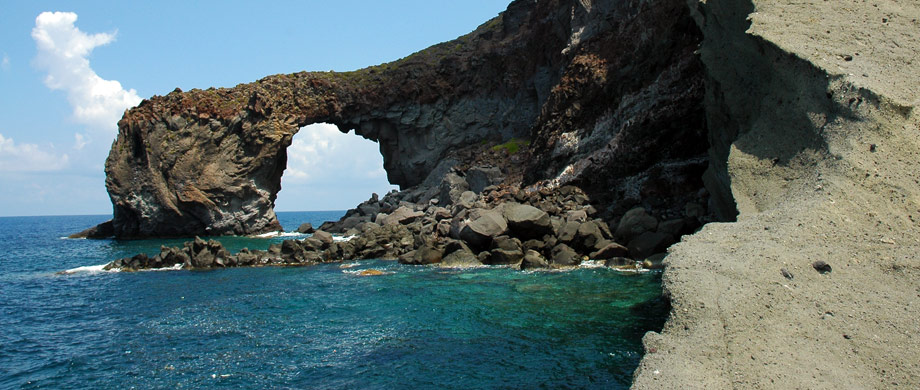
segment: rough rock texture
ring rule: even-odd
[[[670,249],[663,284],[672,301],[672,313],[662,333],[645,336],[646,352],[634,382],[634,388],[765,389],[920,388],[920,256],[920,117],[916,108],[920,105],[920,4],[900,1],[765,1],[689,0],[705,36],[700,52],[708,74],[706,100],[713,165],[706,178],[716,206],[726,217],[738,212],[736,223],[710,224]],[[832,270],[822,274],[813,265],[824,261]]]
[[[471,172],[469,186],[480,192],[498,180],[519,181],[527,162],[535,164],[528,175],[531,181],[556,178],[565,167],[577,163],[576,173],[552,186],[575,180],[594,189],[615,182],[623,196],[667,199],[694,193],[701,185],[699,173],[705,165],[705,139],[702,121],[702,72],[693,52],[700,33],[680,0],[646,1],[520,0],[512,2],[506,11],[468,35],[432,47],[395,62],[346,73],[301,73],[272,76],[233,88],[181,91],[151,98],[126,113],[106,164],[106,185],[114,206],[113,225],[116,237],[177,236],[261,233],[280,229],[272,209],[286,163],[286,148],[302,126],[325,121],[379,143],[390,182],[406,188],[421,185],[418,198],[434,197],[442,177],[454,167],[468,167],[471,159],[484,158],[480,145],[534,137],[535,158],[526,150],[499,167],[479,164],[480,170]],[[604,181],[585,182],[590,175]]]

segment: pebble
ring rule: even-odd
[[[815,270],[822,274],[830,273],[832,271],[832,267],[827,263],[825,261],[817,260],[819,261],[815,261],[812,265]]]
[[[786,269],[785,268],[781,268],[781,274],[786,278],[790,280],[794,279],[793,278],[793,275]]]

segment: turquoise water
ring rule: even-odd
[[[641,355],[641,337],[646,331],[660,329],[667,311],[660,301],[660,275],[624,275],[602,268],[526,273],[501,267],[460,270],[405,266],[389,261],[370,261],[299,268],[246,268],[204,272],[170,271],[127,273],[80,272],[61,276],[58,271],[100,264],[141,251],[156,252],[163,241],[66,240],[61,237],[107,219],[103,216],[0,218],[0,388],[327,388],[331,389],[450,388],[627,388]],[[287,231],[306,221],[315,223],[337,218],[342,212],[278,214]],[[280,239],[221,238],[233,251],[243,247],[263,249]],[[358,276],[366,268],[384,271],[382,276]]]

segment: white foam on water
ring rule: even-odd
[[[604,261],[596,260],[586,260],[581,263],[579,267],[584,268],[600,268],[605,267],[605,263]]]
[[[67,275],[80,274],[88,274],[107,273],[120,272],[120,270],[118,269],[107,270],[103,269],[109,264],[101,264],[103,265],[83,266],[70,269],[59,272],[59,274]]]
[[[145,269],[140,270],[137,272],[154,272],[169,271],[173,271],[182,270],[184,265],[184,264],[179,263],[181,264],[176,264],[172,266],[168,267]]]
[[[304,237],[305,234],[294,232],[275,231],[256,235],[248,236],[254,238],[266,238],[289,237]]]
[[[351,240],[355,238],[357,236],[353,235],[350,235],[352,236],[333,236],[333,240],[336,242],[346,242]]]

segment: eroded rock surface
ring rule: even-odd
[[[113,234],[122,237],[252,234],[281,229],[272,209],[286,163],[286,148],[302,126],[325,121],[379,143],[389,181],[404,188],[423,187],[426,198],[435,197],[442,178],[456,166],[468,178],[467,187],[477,193],[502,182],[520,182],[526,169],[529,182],[552,179],[551,186],[575,180],[590,190],[617,182],[620,197],[661,200],[692,193],[702,185],[696,172],[704,168],[705,142],[702,121],[700,68],[693,52],[700,33],[681,1],[641,2],[534,1],[513,1],[505,12],[464,37],[428,48],[399,61],[345,73],[326,72],[277,75],[231,88],[179,91],[148,99],[127,113],[119,123],[119,134],[106,163],[106,185],[114,206]],[[504,166],[476,164],[478,145],[533,138],[535,154],[519,150],[516,143],[505,148],[519,160]],[[577,161],[575,175],[560,175]],[[448,190],[443,204],[453,203],[455,194]]]

